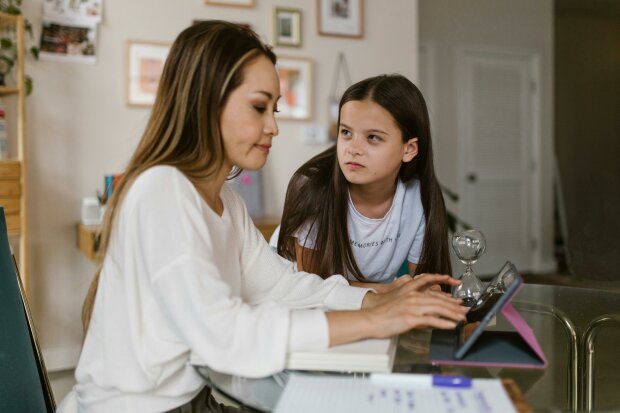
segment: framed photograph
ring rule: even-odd
[[[75,25],[67,25],[50,20],[43,19],[42,26],[40,44],[40,57],[43,59],[89,63],[95,63],[96,59],[97,29],[96,25],[89,25],[88,23]]]
[[[205,0],[205,4],[212,5],[224,6],[243,7],[249,8],[254,7],[255,3],[254,0]]]
[[[313,62],[309,59],[288,57],[280,56],[276,65],[280,81],[280,89],[281,97],[278,103],[279,112],[278,119],[304,120],[309,120],[312,116]]]
[[[127,47],[127,104],[131,106],[151,106],[154,102],[158,85],[168,53],[170,48],[170,44],[154,42],[134,41],[129,41]]]
[[[284,46],[301,47],[301,22],[302,12],[298,9],[275,7],[274,10],[274,26],[273,43],[277,46]]]
[[[317,0],[318,14],[318,31],[320,35],[359,38],[363,37],[364,31],[363,23],[364,17],[363,0]]]

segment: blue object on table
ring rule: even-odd
[[[458,376],[437,375],[433,375],[432,381],[433,387],[442,387],[463,388],[467,388],[471,387],[472,382],[471,378]]]

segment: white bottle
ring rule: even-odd
[[[6,125],[6,114],[4,104],[0,99],[0,159],[8,159],[8,141]]]

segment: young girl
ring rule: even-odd
[[[99,268],[84,306],[85,341],[76,371],[76,387],[59,409],[95,412],[188,412],[217,410],[205,382],[192,365],[207,365],[220,372],[251,377],[266,376],[283,369],[287,351],[318,349],[367,337],[386,337],[416,327],[453,328],[466,312],[459,302],[449,297],[419,292],[433,283],[457,284],[444,275],[408,282],[390,294],[380,295],[349,286],[341,275],[322,279],[315,275],[294,271],[290,263],[274,254],[252,222],[240,197],[224,184],[233,168],[259,169],[265,164],[274,137],[279,132],[273,115],[280,92],[273,52],[250,30],[226,22],[212,21],[196,24],[182,32],[172,46],[163,71],[151,117],[105,214]],[[314,307],[336,310],[356,310],[325,312]]]
[[[345,274],[353,285],[371,286],[381,293],[399,284],[386,285],[366,283],[392,283],[404,262],[408,264],[408,273],[413,275],[429,272],[447,274],[451,272],[448,247],[446,211],[441,191],[434,172],[430,131],[427,109],[421,93],[409,80],[399,75],[383,75],[364,80],[348,88],[340,101],[339,131],[336,145],[313,158],[297,170],[289,183],[278,240],[278,252],[286,258],[297,261],[298,269],[318,274],[325,277],[335,273]]]

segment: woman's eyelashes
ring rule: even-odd
[[[264,105],[253,105],[254,109],[259,113],[262,114],[266,112],[268,106]],[[279,113],[278,107],[276,106],[273,107],[273,112],[275,113]]]

